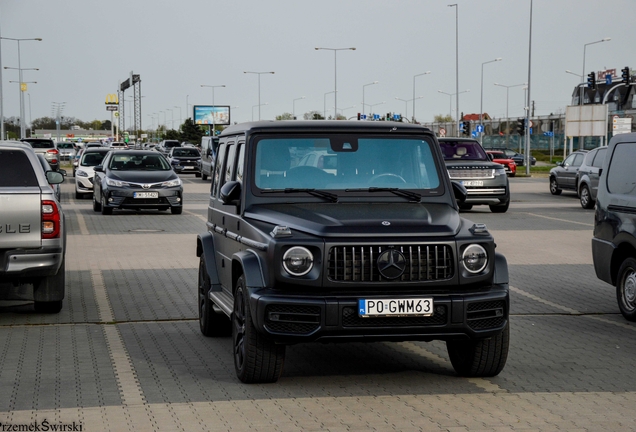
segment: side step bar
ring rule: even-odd
[[[229,317],[230,317],[233,310],[233,298],[229,295],[223,291],[209,291],[209,299],[224,313]]]

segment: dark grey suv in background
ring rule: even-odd
[[[583,163],[579,169],[577,179],[577,190],[580,200],[581,206],[585,209],[590,209],[594,207],[596,199],[599,179],[607,150],[607,147],[600,147],[590,151],[585,157]]]
[[[569,155],[564,161],[557,163],[557,166],[551,169],[549,177],[550,192],[554,195],[560,195],[563,189],[577,191],[577,177],[579,168],[582,164],[585,156],[587,154],[587,150],[577,150]]]
[[[612,138],[609,144],[599,180],[592,247],[594,266],[598,278],[616,287],[616,296],[621,313],[628,321],[636,321],[636,172],[633,165],[636,160],[636,133],[618,135]]]

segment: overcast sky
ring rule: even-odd
[[[448,114],[451,97],[437,92],[455,93],[455,9],[447,4],[457,3],[459,12],[459,91],[471,91],[460,95],[459,111],[478,114],[480,109],[482,63],[501,57],[503,61],[483,65],[483,110],[496,118],[506,116],[506,89],[492,84],[516,85],[527,81],[530,0],[0,0],[0,35],[8,38],[42,38],[43,42],[21,41],[21,68],[39,68],[39,71],[24,71],[24,81],[38,81],[29,85],[32,118],[51,116],[53,102],[66,102],[63,114],[87,121],[111,118],[104,105],[106,94],[115,92],[119,81],[125,80],[131,71],[141,76],[143,127],[157,126],[152,114],[164,111],[158,115],[162,124],[165,116],[169,126],[174,115],[175,127],[179,118],[191,115],[191,105],[212,105],[212,89],[200,85],[226,85],[226,88],[215,88],[215,105],[231,105],[232,122],[258,120],[258,76],[243,71],[274,71],[274,75],[261,75],[261,119],[272,119],[285,112],[292,112],[294,99],[296,116],[312,110],[324,111],[325,94],[334,90],[334,51],[316,51],[315,47],[356,49],[337,53],[338,107],[349,117],[362,110],[363,84],[379,81],[378,84],[364,87],[366,104],[377,104],[372,110],[378,113],[395,112],[412,115],[412,104],[395,99],[413,99],[413,76],[431,70],[431,74],[415,78],[416,116],[419,121],[431,121],[436,114]],[[585,74],[606,68],[634,67],[635,50],[632,29],[636,21],[636,0],[533,0],[532,78],[531,94],[538,116],[563,111],[579,78],[565,73],[566,68],[582,75],[584,45],[611,36],[611,41],[587,46]],[[17,116],[19,113],[18,70],[2,70],[5,117]],[[18,68],[17,42],[3,40],[1,45],[2,66]],[[524,89],[518,87],[509,89],[509,116],[523,116]],[[327,114],[333,114],[333,93],[326,96]],[[29,120],[29,97],[25,97],[27,120]],[[455,97],[452,97],[454,117]]]

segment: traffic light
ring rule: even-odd
[[[361,120],[361,113],[357,113],[357,120]]]
[[[588,76],[587,82],[587,86],[593,90],[596,90],[597,86],[596,85],[595,73],[594,72],[590,72],[587,76]]]
[[[464,133],[465,135],[470,136],[471,134],[471,124],[470,122],[466,122],[465,124]]]
[[[525,119],[523,118],[519,118],[518,120],[517,118],[516,130],[517,134],[522,135],[524,135],[525,131]]]
[[[391,119],[391,114],[390,112],[386,114],[386,121],[390,121]]]
[[[465,124],[464,122],[460,122],[459,125],[459,131],[460,135],[464,135],[465,133]]]
[[[623,79],[620,81],[626,85],[629,85],[630,73],[629,67],[626,67],[621,70],[622,73],[621,78]]]

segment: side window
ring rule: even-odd
[[[583,154],[579,154],[581,153],[577,154],[576,153],[574,160],[572,164],[573,167],[580,167],[583,161]]]
[[[592,162],[597,153],[597,151],[593,151],[595,150],[591,151],[586,155],[584,160],[584,164],[588,166],[592,166]]]
[[[228,143],[228,155],[225,169],[224,182],[225,183],[232,180],[232,177],[235,165],[235,160],[236,148],[237,146],[232,143]]]
[[[239,144],[239,151],[237,159],[236,172],[235,180],[243,184],[244,168],[244,157],[245,147],[244,143],[240,143],[242,144]]]
[[[569,166],[573,164],[574,159],[576,155],[572,154],[566,158],[564,162],[564,166]]]
[[[594,167],[602,168],[607,150],[607,147],[599,149],[596,153],[596,155],[592,164],[593,168]]]
[[[220,184],[222,180],[222,171],[225,159],[226,147],[225,143],[219,147],[219,153],[216,162],[214,172],[212,190],[212,196],[216,197],[218,196],[218,192],[220,188]]]
[[[607,183],[608,191],[613,194],[626,195],[636,195],[636,173],[633,169],[633,161],[636,160],[636,143],[624,143],[616,145],[608,170],[607,179]]]

